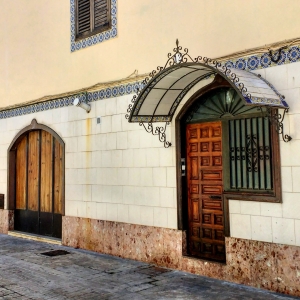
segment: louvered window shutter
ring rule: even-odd
[[[95,34],[104,30],[110,26],[110,0],[77,0],[77,38],[84,37]]]
[[[80,35],[91,31],[91,9],[90,0],[78,0],[78,5],[77,28],[77,35]]]
[[[108,26],[109,24],[109,2],[111,1],[107,0],[94,0],[94,27],[95,29]]]

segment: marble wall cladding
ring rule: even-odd
[[[0,209],[0,233],[2,233],[7,234],[9,230],[13,230],[14,226],[14,220],[13,215],[14,217],[14,212],[10,210],[8,210]]]
[[[226,264],[216,263],[189,257],[183,255],[186,251],[186,233],[178,230],[107,221],[65,216],[63,220],[63,236],[62,243],[68,246],[90,250],[126,258],[152,263],[157,265],[181,270],[197,274],[252,286],[292,295],[300,296],[300,247],[234,238],[226,238]]]

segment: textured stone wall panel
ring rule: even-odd
[[[10,210],[8,210],[0,209],[0,233],[2,233],[7,234],[9,230],[13,230],[14,226],[14,220],[13,215],[14,217],[14,212]]]

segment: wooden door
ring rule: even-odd
[[[186,131],[187,143],[187,173],[188,195],[188,249],[190,255],[211,260],[221,261],[225,261],[225,248],[224,225],[223,204],[222,193],[223,189],[222,144],[222,129],[221,122],[212,122],[208,123],[194,124],[187,125]]]
[[[48,132],[43,130],[35,130],[29,132],[23,136],[22,140],[18,143],[16,151],[16,188],[15,211],[15,230],[61,238],[62,215],[63,195],[63,148],[57,139]]]

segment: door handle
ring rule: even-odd
[[[222,199],[222,197],[220,196],[214,195],[209,196],[210,199]]]

